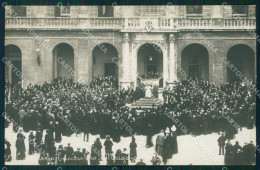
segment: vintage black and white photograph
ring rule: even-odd
[[[232,5],[225,3],[217,5],[174,5],[170,3],[163,5],[120,5],[115,2],[109,5],[90,6],[84,5],[76,6],[60,3],[51,6],[11,5],[5,2],[1,4],[5,11],[5,52],[1,60],[5,67],[5,112],[1,114],[5,120],[4,159],[6,165],[110,165],[114,166],[129,165],[251,165],[256,165],[256,155],[260,150],[256,142],[256,97],[260,97],[260,93],[256,87],[256,45],[257,41],[256,28],[256,5]]]

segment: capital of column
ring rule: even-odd
[[[169,34],[169,41],[170,43],[174,43],[176,39],[175,35],[173,34]]]
[[[129,35],[128,33],[124,33],[123,38],[123,43],[129,43],[130,42]]]

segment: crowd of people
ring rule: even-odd
[[[219,155],[225,155],[224,160],[225,164],[228,165],[251,165],[255,163],[256,158],[255,151],[256,153],[256,148],[252,141],[249,142],[251,143],[244,143],[246,144],[242,147],[240,146],[238,141],[236,141],[234,145],[232,145],[230,140],[229,139],[226,143],[226,139],[224,135],[222,134],[218,139],[219,151]]]
[[[215,132],[225,132],[225,138],[231,140],[241,127],[253,128],[255,120],[255,106],[254,95],[241,83],[228,84],[217,86],[205,81],[195,80],[193,84],[186,81],[182,82],[176,84],[175,88],[171,89],[165,88],[163,92],[164,104],[156,108],[131,108],[124,105],[130,103],[141,98],[144,93],[144,89],[139,86],[135,89],[118,88],[116,79],[112,77],[94,77],[92,82],[88,85],[75,82],[71,79],[59,77],[49,83],[45,83],[42,85],[30,85],[25,89],[18,85],[12,87],[10,101],[6,106],[6,111],[14,121],[18,122],[25,132],[33,131],[37,132],[34,140],[37,145],[46,148],[48,144],[54,151],[54,144],[62,141],[62,136],[70,136],[74,133],[84,133],[84,140],[88,141],[90,132],[93,135],[100,134],[100,139],[105,139],[106,136],[110,136],[113,142],[120,142],[120,137],[131,136],[135,134],[147,136],[147,147],[152,146],[150,139],[153,135],[158,133],[163,130],[165,134],[164,140],[167,136],[166,129],[176,125],[176,132],[175,136],[187,134],[178,126],[179,124],[171,118],[177,119],[186,127],[193,136]],[[164,152],[163,154],[158,151],[157,153],[163,157],[163,162],[167,161],[173,153]],[[48,129],[47,141],[43,142],[40,135],[44,129]],[[23,149],[23,137],[17,138],[18,145]],[[131,127],[133,133],[128,132],[122,122]],[[76,126],[77,131],[74,131],[68,126],[68,122]],[[239,128],[228,122],[231,119],[238,124]],[[169,144],[167,150],[176,146],[177,140],[175,144]],[[201,90],[194,88],[194,84],[198,86]],[[22,155],[20,159],[24,159],[23,154],[18,155]],[[12,129],[17,132],[17,127]],[[171,142],[175,138],[171,137]],[[86,150],[83,155],[87,155]]]
[[[248,129],[252,129],[255,123],[255,114],[256,112],[255,97],[251,91],[247,90],[247,87],[241,82],[237,82],[232,84],[228,83],[220,86],[216,86],[206,81],[194,80],[192,84],[186,81],[176,84],[175,88],[174,90],[164,89],[163,96],[167,110],[170,110],[173,115],[177,116],[179,120],[184,123],[194,136],[202,134],[208,134],[214,132],[218,132],[222,131],[226,132],[227,139],[232,139],[237,130],[241,130],[242,127],[247,127]],[[238,125],[236,126],[234,125],[234,121]],[[233,123],[228,122],[232,119]]]

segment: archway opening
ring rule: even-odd
[[[228,60],[229,64],[227,64],[227,78],[228,82],[232,83],[234,82],[238,82],[242,81],[245,76],[248,80],[253,80],[251,81],[255,82],[255,63],[254,56],[255,56],[253,51],[249,46],[241,44],[239,44],[230,48],[227,54],[227,62]],[[231,64],[233,64],[233,66],[231,69]],[[242,78],[241,79],[241,74],[244,77]]]
[[[5,75],[6,79],[11,86],[18,85],[23,85],[21,84],[22,78],[21,80],[22,74],[22,54],[20,48],[15,45],[7,45],[5,48],[5,55],[7,62],[6,60],[7,65],[5,67]]]
[[[63,77],[75,79],[76,73],[74,69],[74,51],[73,47],[68,44],[64,43],[62,43],[57,45],[56,45],[54,49],[53,50],[53,59],[54,63],[53,65],[54,69],[53,76],[54,78],[59,77]]]
[[[96,46],[95,47],[92,52],[92,56],[93,64],[92,70],[93,76],[99,77],[97,76],[103,76],[107,77],[110,76],[116,78],[114,79],[118,79],[118,68],[116,62],[117,64],[118,58],[118,52],[116,48],[111,44],[107,43],[103,43]]]
[[[191,78],[193,79],[204,80],[208,81],[209,79],[209,55],[207,50],[203,45],[197,44],[191,44],[187,46],[186,46],[182,52],[181,65],[183,70],[185,70],[187,74],[184,75],[183,73],[181,76],[182,80],[184,80],[186,75]]]
[[[137,72],[139,77],[146,79],[151,79],[158,78],[162,77],[163,73],[163,54],[161,48],[155,44],[145,43],[147,44],[143,44],[139,49],[137,55]]]

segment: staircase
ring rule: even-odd
[[[130,107],[135,108],[135,107],[148,108],[157,107],[163,103],[160,99],[156,98],[142,98],[137,101],[133,103],[132,103]]]

